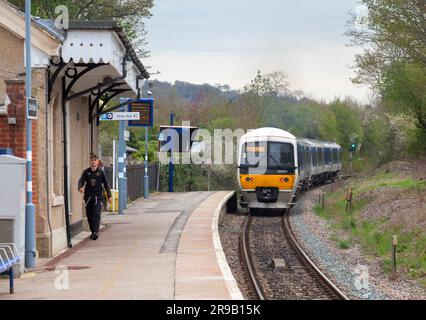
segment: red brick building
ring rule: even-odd
[[[99,115],[110,107],[118,97],[135,97],[138,89],[138,81],[149,76],[124,32],[112,22],[91,22],[71,21],[68,30],[57,30],[51,20],[32,19],[32,96],[38,99],[39,106],[37,120],[32,121],[33,169],[33,202],[36,207],[36,222],[37,248],[39,256],[48,257],[56,254],[66,247],[72,237],[86,228],[86,224],[81,194],[77,192],[77,182],[81,173],[88,165],[88,154],[97,151],[98,123]],[[24,44],[25,40],[25,23],[24,14],[3,0],[0,0],[0,41],[2,48],[0,52],[0,148],[10,148],[15,156],[26,158],[26,125]]]

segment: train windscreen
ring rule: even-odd
[[[294,167],[293,145],[288,143],[274,142],[268,142],[268,168],[285,167]]]
[[[254,174],[268,174],[287,173],[294,172],[294,154],[293,145],[288,143],[274,142],[261,143],[255,142],[249,142],[244,145],[242,150],[240,171],[243,175],[247,173]]]

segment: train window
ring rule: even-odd
[[[246,143],[243,147],[243,151],[241,155],[241,164],[244,165],[251,165],[249,166],[257,165],[257,167],[243,168],[240,169],[240,172],[244,174],[261,174],[265,172],[266,168],[266,152],[267,147],[266,142],[261,142],[257,141],[255,142],[250,142]]]
[[[304,165],[303,164],[303,158],[302,147],[299,143],[297,146],[298,156],[298,165],[299,169],[303,169]]]
[[[306,147],[304,149],[304,154],[305,166],[309,166],[310,157],[309,156],[309,149],[310,148]]]
[[[279,167],[294,167],[294,158],[293,145],[289,143],[273,142],[268,142],[268,168]]]
[[[318,148],[318,155],[319,161],[319,165],[323,165],[324,164],[323,149],[324,148]]]
[[[317,156],[318,158],[317,148],[313,147],[312,149],[311,147],[312,158],[313,166],[317,166],[318,160]]]
[[[338,151],[337,149],[333,149],[333,163],[336,163],[334,164],[338,163]]]
[[[329,148],[325,148],[324,151],[324,158],[325,164],[330,164],[331,162],[331,149]]]

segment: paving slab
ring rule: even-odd
[[[182,232],[177,253],[176,264],[175,299],[206,300],[219,300],[242,299],[242,295],[237,286],[235,280],[229,272],[227,273],[222,269],[227,268],[227,264],[223,257],[223,251],[221,249],[216,223],[217,224],[219,213],[218,211],[230,194],[230,191],[221,191],[213,194],[204,201],[193,211],[186,224]]]
[[[0,299],[128,299],[171,299],[178,298],[175,291],[177,253],[180,237],[191,214],[204,200],[216,194],[212,192],[190,192],[186,193],[153,193],[148,200],[139,200],[130,205],[124,215],[110,214],[102,217],[102,223],[108,226],[103,228],[97,241],[87,240],[87,233],[76,249],[65,255],[63,259],[49,260],[41,259],[36,269],[15,280],[15,294],[9,296],[7,279],[0,279]]]

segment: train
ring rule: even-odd
[[[274,209],[286,209],[294,206],[296,195],[316,185],[335,180],[339,175],[342,167],[341,160],[342,147],[335,142],[314,140],[313,139],[299,138],[282,129],[270,127],[265,127],[249,131],[240,138],[238,146],[238,179],[240,191],[240,206],[252,210],[269,208]]]

